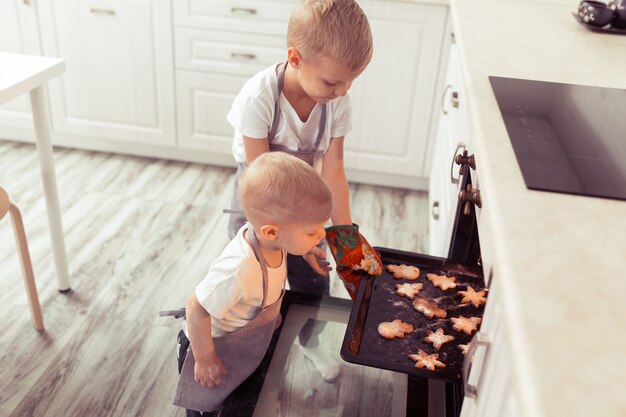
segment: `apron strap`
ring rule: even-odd
[[[263,294],[262,307],[265,307],[268,291],[269,282],[268,281],[268,276],[267,265],[261,251],[260,245],[256,236],[252,226],[249,222],[247,225],[247,231],[254,254],[260,264],[262,272],[263,280]]]
[[[275,136],[277,131],[280,118],[280,97],[284,84],[284,79],[286,68],[289,62],[286,62],[279,67],[278,75],[277,92],[278,93],[275,105],[273,120],[268,135],[268,140],[271,141]],[[321,142],[325,130],[327,115],[327,104],[323,104],[321,107],[321,111],[320,122],[318,128],[318,134],[311,151],[317,151]],[[299,151],[302,151],[300,141],[299,143]]]

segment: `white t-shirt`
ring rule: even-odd
[[[212,317],[212,337],[218,337],[244,326],[256,317],[257,308],[262,305],[263,293],[263,280],[261,267],[249,243],[244,239],[243,232],[248,228],[246,223],[211,265],[208,273],[201,283],[195,288],[195,293],[199,302]],[[283,252],[283,260],[277,268],[268,268],[268,281],[269,285],[266,305],[274,304],[279,298],[287,276],[286,257]]]
[[[245,83],[242,89],[235,99],[226,119],[235,129],[234,140],[232,149],[235,160],[239,163],[245,163],[246,159],[243,144],[243,136],[262,139],[267,138],[273,119],[277,96],[278,78],[276,71],[277,66],[283,63],[273,65],[255,75]],[[300,149],[311,149],[318,135],[321,112],[321,104],[316,104],[306,122],[302,122],[294,109],[281,92],[280,101],[281,115],[276,133],[272,143],[283,145],[294,151],[298,150],[299,141],[303,142]],[[324,152],[329,148],[331,138],[345,136],[351,129],[351,108],[349,95],[336,98],[327,103],[327,117],[325,130],[318,149]]]

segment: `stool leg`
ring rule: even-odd
[[[12,224],[20,258],[25,285],[28,297],[32,320],[36,329],[40,331],[44,330],[43,317],[38,297],[31,260],[29,253],[26,237],[21,214],[17,207],[10,203],[9,210]]]

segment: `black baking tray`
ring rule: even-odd
[[[447,259],[386,248],[376,247],[385,266],[382,274],[378,276],[368,276],[362,279],[355,298],[341,349],[341,357],[348,362],[429,378],[458,382],[462,381],[462,372],[464,355],[458,345],[469,343],[473,335],[467,335],[452,328],[451,317],[483,317],[484,304],[478,307],[469,304],[461,306],[461,296],[456,293],[470,286],[477,291],[484,289],[484,280],[482,268],[477,265],[466,265],[447,261]],[[442,308],[446,309],[447,315],[445,319],[430,319],[413,309],[412,300],[395,294],[395,285],[403,282],[422,283],[424,287],[418,296],[434,301]],[[379,322],[400,319],[413,325],[415,331],[400,339],[386,340],[379,335],[377,329]],[[407,357],[409,353],[417,353],[419,348],[429,354],[438,353],[439,359],[447,366],[434,371],[415,367],[415,363]],[[416,266],[421,270],[418,280],[395,279],[386,269],[387,264],[403,264]],[[456,336],[454,340],[443,345],[437,352],[432,344],[423,341],[429,330],[436,331],[437,328],[443,328],[445,334]],[[457,287],[444,291],[434,286],[426,277],[427,272],[456,277]]]

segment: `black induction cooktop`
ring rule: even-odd
[[[615,199],[626,200],[626,90],[491,76],[490,81],[527,187],[532,189]]]

